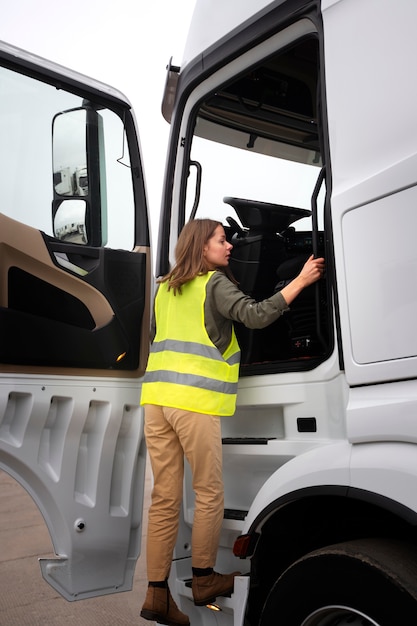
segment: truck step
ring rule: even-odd
[[[276,439],[276,437],[224,437],[222,440],[223,445],[267,445],[270,440]]]
[[[244,521],[248,513],[249,512],[245,510],[231,509],[226,508],[228,509],[224,509],[224,519],[236,520],[240,521]]]

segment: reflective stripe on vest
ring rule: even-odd
[[[204,304],[206,296],[206,285],[213,273],[213,271],[192,280],[183,287],[182,294],[173,295],[173,291],[168,291],[166,283],[161,283],[155,302],[156,323],[157,333],[152,345],[142,389],[141,404],[155,404],[215,415],[232,415],[235,409],[240,357],[240,350],[233,330],[230,344],[223,355],[219,351],[209,337],[204,324]]]
[[[161,352],[166,350],[194,354],[221,361],[226,361],[229,365],[240,364],[240,352],[237,352],[226,359],[221,355],[218,349],[214,346],[208,346],[193,342],[188,342],[172,340],[167,339],[167,340],[158,342],[152,346],[152,353]]]

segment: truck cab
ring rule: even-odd
[[[398,571],[400,561],[416,572],[415,429],[417,350],[414,322],[417,312],[415,277],[417,259],[414,245],[417,153],[414,109],[417,93],[411,79],[416,44],[411,32],[417,8],[407,1],[402,3],[340,0],[269,2],[197,2],[181,68],[169,67],[163,109],[171,129],[160,229],[156,274],[164,275],[172,263],[176,239],[185,221],[199,216],[220,220],[233,247],[230,267],[242,290],[257,300],[266,298],[296,276],[309,254],[326,257],[326,275],[291,304],[290,311],[269,327],[254,331],[235,326],[242,353],[236,414],[222,421],[225,507],[222,537],[217,566],[220,571],[241,570],[232,598],[218,601],[217,623],[258,625],[323,626],[330,624],[397,624],[416,612],[416,577]],[[185,483],[182,531],[170,577],[182,610],[190,614],[193,625],[210,619],[190,606],[187,582],[190,532],[193,514],[193,493],[189,474]],[[395,77],[396,88],[387,88],[387,77]]]

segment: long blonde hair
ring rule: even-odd
[[[178,239],[175,250],[175,265],[170,272],[157,282],[168,282],[168,289],[173,289],[175,295],[177,292],[181,295],[181,286],[199,275],[206,274],[210,269],[203,253],[204,247],[213,235],[217,227],[222,225],[220,222],[209,219],[195,219],[186,223],[181,232]],[[235,282],[230,272],[226,268],[225,272],[233,282]]]

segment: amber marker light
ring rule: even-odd
[[[128,352],[124,352],[120,354],[116,359],[116,361],[117,363],[123,360],[125,357],[127,353]]]
[[[238,557],[244,558],[250,554],[250,550],[252,542],[250,535],[240,535],[235,541],[233,548],[233,554]]]
[[[222,610],[218,605],[209,603],[211,604],[207,604],[206,607],[207,608],[213,611],[220,611]]]

